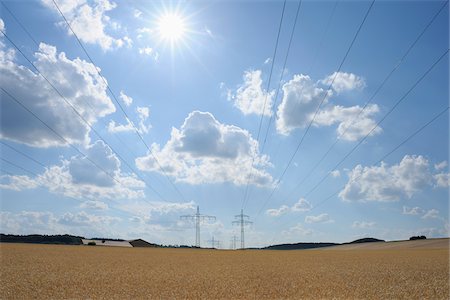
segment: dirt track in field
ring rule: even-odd
[[[352,250],[332,251],[326,250],[304,251],[275,251],[249,250],[243,251],[133,248],[17,244],[0,244],[1,259],[0,299],[61,298],[161,298],[165,299],[184,298],[230,299],[319,298],[356,298],[449,299],[449,249],[422,248],[416,249]]]

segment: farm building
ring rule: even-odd
[[[127,241],[131,244],[132,247],[157,247],[157,245],[155,244],[153,244],[141,239],[137,239],[133,240],[131,240]]]
[[[125,241],[110,240],[94,239],[82,239],[83,246],[84,245],[89,245],[95,243],[96,246],[104,246],[125,247],[157,247],[157,245],[155,244],[150,243],[142,239],[137,239]]]

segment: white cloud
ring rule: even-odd
[[[26,189],[33,189],[37,187],[38,187],[38,183],[36,181],[29,177],[25,175],[17,175],[13,176],[7,175],[0,175],[0,189],[7,189],[16,191],[20,191]]]
[[[285,214],[290,211],[290,207],[285,205],[282,205],[280,208],[276,209],[269,209],[265,212],[270,216],[277,217]]]
[[[0,30],[4,32],[6,31],[3,19],[1,17],[0,19]]]
[[[330,173],[333,178],[337,178],[341,176],[340,172],[339,170],[335,170],[331,172]]]
[[[331,223],[335,221],[329,218],[331,217],[326,213],[324,213],[317,216],[306,216],[305,218],[305,222],[308,223]]]
[[[357,89],[362,89],[366,86],[365,82],[363,78],[352,73],[339,72],[335,72],[324,79],[320,81],[322,84],[329,85],[333,82],[332,89],[339,93],[346,91],[349,91]],[[334,83],[333,81],[334,78]]]
[[[120,91],[120,95],[119,96],[120,98],[126,106],[130,106],[131,105],[133,101],[132,97],[128,96],[123,92],[125,91]]]
[[[116,3],[105,0],[96,0],[89,3],[85,0],[59,0],[58,5],[62,12],[66,17],[75,33],[84,43],[97,44],[104,50],[108,50],[115,47],[120,47],[124,45],[124,40],[120,38],[115,38],[111,36],[106,32],[107,28],[117,29],[121,26],[116,22],[112,22],[106,14],[109,11],[117,7]],[[43,4],[58,14],[59,14],[52,0],[42,0]],[[59,25],[66,27],[66,23],[60,22]],[[68,34],[72,36],[72,33],[68,27],[67,30]]]
[[[118,217],[102,215],[93,215],[82,211],[75,213],[67,213],[60,215],[56,215],[52,212],[38,211],[23,211],[16,213],[2,211],[0,214],[0,228],[3,233],[16,234],[28,234],[32,233],[39,234],[58,234],[67,233],[79,235],[102,235],[112,234],[114,230],[110,229],[111,225],[117,224],[122,220]]]
[[[93,200],[89,200],[91,201],[86,201],[81,204],[80,207],[81,208],[97,210],[106,210],[109,208],[107,204],[101,201]]]
[[[311,122],[318,107],[322,103],[321,108],[315,118],[313,125],[317,127],[330,126],[338,124],[336,131],[341,139],[350,141],[354,141],[368,134],[373,127],[377,124],[373,119],[374,115],[379,112],[379,108],[375,103],[368,106],[361,112],[362,108],[358,106],[345,107],[328,102],[334,94],[331,90],[327,92],[320,84],[324,80],[314,83],[308,75],[294,75],[293,79],[283,85],[283,96],[282,101],[277,110],[277,115],[276,126],[278,133],[285,135],[298,128],[304,128]],[[354,74],[338,76],[341,86],[356,86],[363,88],[363,84],[357,84],[359,81],[354,78],[360,78]],[[370,135],[380,134],[382,129],[378,127],[372,131]],[[344,80],[346,78],[352,78],[356,80],[351,84]],[[345,88],[344,87],[335,87],[341,91]]]
[[[352,225],[352,228],[365,229],[373,228],[376,224],[375,222],[358,221],[354,221]]]
[[[150,47],[146,47],[142,48],[138,48],[139,54],[144,55],[150,56],[153,60],[158,61],[159,57],[159,53],[152,48]]]
[[[110,133],[126,132],[135,131],[135,126],[140,134],[144,134],[148,133],[152,126],[151,124],[147,124],[147,119],[149,118],[150,112],[149,108],[147,107],[137,107],[136,110],[137,115],[139,120],[137,126],[128,119],[127,120],[127,124],[118,124],[113,120],[110,121],[107,128]]]
[[[136,18],[140,18],[142,15],[143,14],[142,11],[138,10],[139,9],[134,9],[133,14],[134,17]]]
[[[429,210],[420,218],[425,219],[435,219],[439,217],[439,211],[436,209],[433,209]]]
[[[444,169],[448,166],[448,162],[447,161],[443,161],[439,163],[434,165],[434,168],[439,171]]]
[[[168,175],[179,181],[194,184],[231,182],[237,185],[245,185],[249,179],[251,184],[261,186],[271,186],[273,179],[264,169],[270,165],[267,157],[259,154],[257,141],[253,139],[247,131],[235,126],[223,124],[216,120],[213,115],[207,112],[194,111],[188,115],[180,129],[172,128],[170,140],[161,148],[158,144],[152,144],[152,152],[154,156],[150,153],[143,157],[138,157],[135,162],[139,169],[147,171],[162,172],[154,157],[156,156],[160,164]],[[252,167],[252,157],[256,158]]]
[[[102,170],[93,165],[86,157],[74,156],[67,160],[62,160],[60,165],[54,165],[49,167],[35,178],[26,177],[26,181],[22,176],[14,176],[4,175],[2,178],[3,183],[0,187],[6,189],[24,190],[39,187],[45,187],[52,193],[83,200],[116,199],[127,199],[140,198],[144,197],[144,193],[145,183],[139,180],[135,174],[129,174],[121,172],[120,167],[120,162],[110,148],[101,141],[98,141],[87,148],[85,152],[91,160],[95,162]],[[16,184],[21,180],[22,185]]]
[[[403,205],[403,209],[402,214],[407,215],[418,215],[424,213],[424,210],[422,208],[418,207],[408,208],[410,207],[404,206]]]
[[[83,211],[76,213],[71,213],[69,212],[64,214],[58,218],[57,222],[64,225],[75,226],[86,226],[91,227],[98,224],[106,225],[110,225],[121,220],[120,218],[116,217],[108,216],[90,215]]]
[[[282,231],[282,235],[285,236],[293,236],[291,235],[298,236],[309,236],[314,232],[310,229],[304,228],[302,224],[300,223],[299,223],[294,226],[288,229],[289,230]]]
[[[177,219],[180,212],[189,212],[195,209],[195,203],[191,201],[182,203],[180,202],[159,202],[155,201],[149,202],[141,202],[129,202],[125,204],[118,206],[123,210],[131,213],[141,217],[141,220],[149,221],[152,220],[155,215],[160,215],[177,214]]]
[[[265,91],[262,85],[263,83],[261,77],[261,70],[252,70],[244,72],[243,78],[244,82],[237,90],[236,94],[231,96],[231,98],[234,102],[234,106],[238,108],[244,115],[254,114],[261,115],[264,107],[263,115],[270,116],[272,113],[272,107],[273,103],[274,91],[269,92]]]
[[[330,91],[329,95],[323,88],[319,87],[313,82],[309,76],[303,75],[294,75],[293,79],[283,85],[283,96],[281,104],[278,106],[277,113],[276,127],[278,132],[287,136],[293,129],[306,127],[312,119],[313,115],[323,98],[326,96],[325,103],[332,94]]]
[[[267,64],[271,62],[273,60],[269,57],[265,59],[264,64]]]
[[[367,135],[375,127],[376,123],[373,119],[374,115],[380,111],[376,104],[372,104],[367,106],[361,114],[360,113],[362,109],[360,106],[344,107],[338,105],[325,108],[318,113],[314,122],[314,126],[329,126],[338,123],[337,131],[339,138],[349,141],[355,141]],[[381,127],[377,127],[369,134],[372,136],[381,133],[382,131]]]
[[[429,161],[422,156],[406,155],[399,164],[389,167],[386,163],[382,162],[380,166],[364,167],[357,165],[354,169],[349,172],[349,179],[346,185],[339,195],[344,201],[358,201],[362,202],[373,201],[397,201],[403,198],[410,198],[416,193],[424,188],[432,182],[432,176],[429,169]]]
[[[88,143],[90,128],[74,113],[72,109],[53,89],[44,79],[26,67],[17,64],[14,60],[14,56],[4,52],[0,52],[0,84],[10,93],[71,143]],[[105,84],[96,71],[96,66],[78,58],[71,60],[67,58],[64,52],[58,53],[56,47],[41,43],[39,47],[39,51],[35,53],[35,65],[92,126],[98,119],[114,112],[115,108],[111,100],[107,95]],[[36,147],[64,146],[66,142],[63,141],[7,96],[2,94],[2,108],[1,112],[2,124],[0,131],[0,137],[6,139]]]
[[[306,199],[302,198],[301,198],[291,207],[292,211],[297,212],[304,212],[309,211],[312,207],[312,206]]]
[[[304,198],[300,198],[292,207],[286,206],[288,205],[283,205],[277,209],[276,208],[272,209],[268,209],[266,212],[269,216],[276,217],[278,217],[285,214],[289,212],[302,212],[309,211],[312,207],[310,203],[305,199]]]
[[[434,178],[436,182],[436,186],[438,187],[442,187],[447,188],[445,187],[450,187],[450,173],[442,173],[434,175]]]

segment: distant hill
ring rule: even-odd
[[[347,243],[343,243],[346,244],[354,244],[361,243],[378,242],[385,242],[385,240],[378,239],[374,238],[360,238],[362,239],[358,239],[354,241]]]
[[[36,234],[30,235],[20,235],[0,234],[0,242],[5,243],[26,243],[49,244],[60,244],[77,245],[81,245],[84,237],[68,235],[67,234],[63,235],[40,235]]]
[[[385,242],[384,240],[373,238],[362,238],[351,242],[343,243],[303,243],[281,244],[273,245],[262,248],[259,249],[264,250],[293,250],[310,249],[328,247],[341,245],[352,244],[368,243],[373,242]]]
[[[336,243],[295,243],[293,244],[283,244],[273,245],[266,247],[260,249],[265,250],[290,250],[309,249],[325,247],[327,247],[339,245],[341,244]]]

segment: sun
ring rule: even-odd
[[[170,41],[171,43],[176,42],[183,38],[186,31],[186,27],[185,23],[183,19],[180,15],[173,13],[166,13],[159,18],[157,22],[157,29],[161,39]]]

